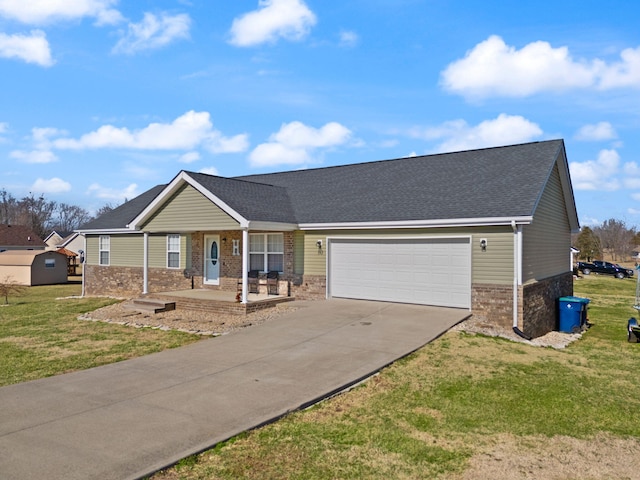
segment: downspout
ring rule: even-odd
[[[249,241],[248,228],[243,228],[242,233],[242,301],[243,305],[248,303],[248,278],[249,256]]]
[[[533,339],[519,329],[518,324],[518,316],[519,310],[518,299],[519,287],[522,282],[521,275],[522,254],[521,243],[521,232],[522,234],[521,226],[517,226],[515,220],[512,220],[511,224],[514,234],[514,256],[513,260],[514,268],[513,293],[513,331],[519,336],[527,340]]]
[[[143,290],[142,294],[144,295],[148,294],[148,269],[149,265],[148,244],[149,235],[148,232],[144,232],[143,235]]]

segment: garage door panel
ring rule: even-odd
[[[331,296],[387,301],[470,308],[470,246],[469,239],[358,240],[333,239],[330,245],[329,268],[329,291]]]

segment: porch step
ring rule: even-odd
[[[134,299],[130,302],[124,304],[124,308],[144,312],[150,312],[155,314],[168,311],[175,310],[176,306],[175,302],[170,301],[166,301],[155,299],[147,299],[142,298],[138,299]]]

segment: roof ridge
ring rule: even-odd
[[[556,142],[564,142],[561,138],[529,142],[489,147],[475,148],[464,150],[460,150],[448,152],[442,152],[427,154],[376,160],[336,165],[330,165],[312,168],[305,168],[294,170],[290,170],[242,175],[234,177],[219,177],[222,178],[228,178],[243,181],[251,181],[249,180],[243,180],[248,177],[264,177],[274,175],[279,175],[303,172],[319,171],[332,169],[380,164],[390,162],[394,162],[431,157],[435,157],[473,152],[478,152],[490,150],[496,150],[506,148],[513,148],[536,144]]]

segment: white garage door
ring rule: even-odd
[[[337,297],[466,308],[470,308],[471,300],[471,266],[470,242],[468,238],[448,239],[410,239],[406,240],[394,239],[331,239],[329,250],[329,296]]]

